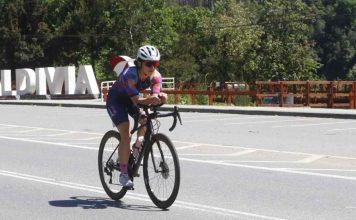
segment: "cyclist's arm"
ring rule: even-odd
[[[141,97],[138,95],[131,97],[132,102],[137,105],[138,104],[144,105],[148,105],[152,104],[153,105],[157,105],[161,104],[161,100],[158,96],[152,95],[149,96],[145,98]]]
[[[157,105],[161,104],[161,101],[159,97],[155,95],[151,95],[145,98],[139,96],[139,92],[137,90],[135,86],[136,84],[135,80],[129,79],[126,82],[126,87],[125,89],[132,101],[135,105],[139,104],[144,105],[148,105],[152,104],[153,105]]]
[[[160,98],[161,102],[163,103],[167,103],[167,94],[162,92],[161,93],[162,83],[162,78],[160,73],[156,70],[152,78],[151,79],[151,84],[152,82],[151,89],[151,95]]]

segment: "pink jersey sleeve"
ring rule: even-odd
[[[151,79],[151,94],[159,94],[161,90],[162,84],[162,78],[160,73],[156,70]]]

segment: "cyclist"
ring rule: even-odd
[[[125,187],[133,188],[133,184],[128,175],[128,162],[130,154],[130,144],[131,140],[130,127],[128,116],[135,117],[139,114],[140,110],[137,106],[137,104],[150,105],[148,104],[156,105],[167,102],[167,94],[161,92],[161,84],[162,80],[161,75],[156,69],[159,65],[160,61],[160,53],[156,47],[150,45],[146,45],[139,48],[136,58],[134,62],[135,66],[130,66],[122,71],[113,85],[110,89],[108,95],[106,105],[109,116],[119,131],[121,138],[119,146],[119,161],[121,173],[118,181]],[[152,89],[150,95],[146,97],[140,97],[139,92],[148,88]],[[145,130],[141,129],[137,134],[137,138],[144,136]],[[142,118],[139,123],[145,123]]]

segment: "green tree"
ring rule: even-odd
[[[255,74],[257,80],[301,80],[314,79],[318,64],[315,60],[315,56],[310,37],[310,30],[308,22],[312,18],[307,12],[306,5],[300,0],[291,1],[277,0],[263,1],[259,6],[259,16],[258,23],[263,30],[260,42],[260,46],[257,51],[258,55],[257,59],[259,64]]]
[[[50,31],[46,22],[47,11],[40,0],[25,1],[21,0],[2,0],[0,4],[1,11],[0,16],[0,41],[2,42],[0,45],[0,64],[1,68],[6,68],[11,69],[28,67],[33,68],[43,65],[45,59],[44,52],[44,48],[51,36]]]
[[[203,61],[204,59],[203,55],[204,45],[200,42],[203,35],[203,26],[201,25],[202,21],[210,14],[209,10],[202,8],[195,8],[187,6],[183,7],[171,6],[164,9],[168,12],[164,13],[171,18],[165,18],[166,21],[169,20],[170,24],[166,22],[166,26],[170,26],[163,29],[168,31],[169,40],[164,42],[169,42],[168,44],[162,45],[163,51],[162,64],[161,68],[163,73],[167,73],[167,75],[175,77],[178,81],[185,82],[200,82],[204,81],[205,74]]]
[[[345,79],[348,75],[352,75],[353,69],[356,63],[356,28],[356,1],[352,0],[327,0],[309,1],[311,0],[305,2],[307,2],[313,13],[315,13],[317,17],[313,26],[313,38],[316,44],[316,49],[320,62],[322,65],[318,72],[319,75],[329,80],[341,79]]]
[[[253,24],[253,15],[250,10],[242,5],[231,0],[229,1],[217,1],[215,5],[214,16],[210,17],[210,20],[206,19],[204,23],[206,40],[207,44],[205,46],[208,53],[207,56],[209,63],[213,68],[211,69],[212,80],[216,81],[235,81],[254,80],[250,73],[256,68],[257,64],[254,59],[256,56],[256,50],[262,30],[259,26]]]

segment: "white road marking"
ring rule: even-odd
[[[195,120],[184,120],[183,123],[188,123],[205,122],[220,121],[224,121],[239,120],[256,119],[266,118],[270,118],[279,117],[277,116],[265,116],[249,117],[245,117],[231,118],[233,117],[225,118],[215,119],[211,119],[211,117],[210,115],[210,119],[206,119],[200,120],[199,119]]]
[[[211,164],[215,165],[228,166],[241,168],[245,168],[259,170],[265,170],[269,171],[286,173],[293,174],[298,174],[312,176],[322,177],[339,179],[356,181],[356,177],[327,174],[322,173],[306,172],[294,170],[290,170],[282,168],[275,168],[259,166],[246,165],[242,164],[238,164],[215,161],[207,161],[195,159],[185,158],[179,158],[181,161],[185,161],[199,163]]]
[[[199,144],[203,147],[204,146],[212,146],[218,148],[225,148],[236,149],[254,150],[264,152],[277,153],[286,154],[299,155],[312,156],[317,154],[315,154],[299,152],[286,151],[274,150],[258,148],[248,147],[233,146],[223,145],[214,144],[200,143],[191,142],[181,141],[173,141],[174,143],[193,144]],[[338,159],[351,160],[356,160],[356,158],[352,157],[339,156],[331,155],[324,155],[325,157]]]
[[[186,161],[191,162],[207,164],[217,165],[233,167],[246,168],[260,170],[266,170],[270,171],[287,173],[298,174],[306,175],[311,176],[315,176],[331,178],[342,179],[347,180],[351,180],[355,181],[356,177],[344,176],[336,175],[332,175],[320,173],[305,172],[292,170],[288,170],[279,168],[273,168],[260,166],[244,165],[245,164],[230,163],[218,161],[210,161],[202,160],[187,158],[180,157],[179,159],[182,161]],[[59,145],[57,146],[76,148],[82,149],[93,150],[97,151],[99,149],[97,148],[80,146],[76,145],[69,144],[57,143],[41,141],[15,138],[0,136],[0,138],[19,141],[23,141],[39,143],[53,145]]]
[[[312,156],[305,158],[301,160],[297,161],[297,163],[311,163],[320,159],[324,158],[326,156],[322,155],[312,155]]]
[[[22,138],[16,138],[12,137],[0,136],[0,139],[4,139],[11,140],[20,141],[36,143],[46,144],[51,145],[55,145],[65,147],[76,148],[90,150],[98,150],[98,147],[89,147],[76,145],[70,144],[60,143],[44,141],[30,139]]]
[[[253,149],[252,149],[250,150],[246,150],[233,153],[220,154],[218,153],[201,154],[197,154],[191,153],[192,154],[183,153],[179,153],[180,156],[218,156],[231,157],[235,157],[248,154],[258,151]],[[200,146],[202,145],[197,145]],[[181,149],[180,147],[179,149]]]
[[[0,174],[5,175],[16,176],[20,176],[24,178],[27,178],[35,180],[48,181],[54,181],[54,179],[52,178],[39,177],[39,176],[25,174],[21,174],[14,172],[2,170],[0,170]]]
[[[76,132],[69,131],[67,132],[63,131],[65,132],[52,134],[46,134],[42,136],[47,137],[52,137],[61,136],[68,135],[76,133]]]
[[[349,121],[333,122],[317,123],[311,124],[313,123],[305,124],[300,124],[296,125],[292,124],[284,125],[274,126],[270,126],[273,128],[280,128],[297,127],[302,127],[313,126],[326,125],[343,124],[352,123],[356,123],[356,121],[351,120]]]
[[[253,153],[257,151],[256,149],[248,149],[246,150],[234,153],[230,154],[233,156],[239,156],[248,154]]]
[[[188,149],[196,147],[201,146],[201,144],[191,144],[193,145],[189,145],[180,147],[176,147],[176,150]]]
[[[216,154],[212,153],[206,154],[185,153],[179,153],[179,156],[199,156],[206,157],[204,156],[208,157],[215,156],[230,157],[236,157],[236,155],[230,154],[222,154],[214,153]]]
[[[298,170],[313,171],[331,171],[335,172],[333,171],[338,172],[356,172],[356,169],[329,169],[325,168],[327,169],[323,169],[307,168],[279,168],[281,169],[294,170]]]
[[[260,219],[283,220],[280,218],[274,217],[252,213],[245,212],[234,210],[216,207],[217,206],[210,206],[202,204],[195,203],[176,200],[172,207],[176,207],[204,212],[205,213],[211,213],[224,216],[230,216],[237,217],[246,216]],[[52,185],[68,188],[76,189],[81,190],[103,194],[106,194],[101,187],[92,186],[83,184],[64,181],[57,181],[53,179],[46,178],[40,177],[24,174],[6,171],[4,170],[0,170],[0,175],[5,176],[31,181]],[[138,200],[146,202],[151,202],[148,196],[142,194],[134,193],[128,193],[124,198],[129,198],[134,200]]]
[[[314,156],[314,154],[299,152],[283,151],[266,149],[258,148],[247,147],[233,146],[213,144],[181,141],[174,140],[171,142],[190,145],[195,147],[202,146],[202,147],[207,146],[211,146],[219,148],[224,148],[237,149],[235,150],[241,149],[254,151],[258,151],[275,153],[288,154],[299,155]],[[38,138],[34,139],[24,138],[20,138],[5,136],[0,136],[0,138],[7,139],[11,140],[24,141],[39,143],[54,145],[66,146],[69,147],[86,149],[95,150],[94,148],[65,143],[52,142],[46,141],[39,141],[44,138]],[[95,133],[78,131],[74,131],[59,129],[44,128],[36,127],[30,127],[33,128],[38,128],[44,130],[50,130],[54,131],[67,132],[80,133],[92,135],[98,135],[95,137],[79,139],[73,139],[76,140],[85,140],[98,139],[103,137],[104,133]],[[356,160],[356,158],[352,157],[339,156],[329,155],[324,155],[325,157],[338,159],[351,160]],[[23,127],[28,128],[28,126],[10,125],[6,126]],[[0,124],[0,126],[3,125],[5,124]],[[64,139],[59,139],[62,140]]]
[[[307,121],[309,121],[313,120],[314,119],[309,119],[309,118],[307,119],[298,119],[282,120],[271,120],[263,121],[247,122],[236,122],[224,123],[224,125],[238,125],[251,124],[255,124],[272,123],[289,122]]]
[[[352,127],[350,128],[345,128],[335,129],[327,130],[328,132],[339,131],[345,131],[352,130],[356,130],[356,128]]]
[[[267,160],[209,160],[210,162],[225,163],[264,163],[275,164],[282,163],[289,164],[293,164],[300,163],[297,161],[285,161],[277,160],[279,161]]]
[[[335,175],[331,175],[320,173],[302,172],[300,171],[277,168],[273,168],[260,166],[251,166],[243,164],[236,164],[236,162],[246,163],[247,162],[262,163],[259,161],[232,161],[232,163],[227,162],[222,160],[216,161],[198,160],[187,158],[183,158],[179,158],[183,161],[198,162],[198,163],[228,166],[233,167],[248,168],[260,170],[268,170],[270,171],[281,172],[299,174],[332,178],[351,180],[356,180],[356,177],[342,176]],[[206,146],[212,146],[220,148],[243,149],[247,150],[246,153],[249,153],[255,151],[259,151],[280,153],[300,155],[306,155],[309,157],[300,161],[308,162],[318,159],[322,156],[323,157],[340,159],[351,160],[356,160],[356,158],[339,156],[325,155],[318,155],[306,153],[282,151],[265,149],[252,148],[233,146],[226,146],[214,144],[209,144],[189,142],[179,141],[175,141],[173,142],[188,144],[192,146],[197,146],[201,145]],[[63,147],[74,148],[89,150],[98,150],[98,146],[91,147],[72,144],[44,141],[34,139],[20,138],[4,136],[0,136],[0,139],[7,139],[9,140],[20,141],[38,143],[49,145],[54,145]],[[262,161],[262,162],[281,163],[286,162],[291,163],[295,163],[299,161]],[[14,125],[5,125],[9,127],[28,128],[40,128],[38,127],[33,127]],[[72,132],[81,133],[92,135],[104,135],[96,133],[71,131]],[[50,129],[42,128],[46,130],[65,132],[64,131],[70,132],[70,131],[61,129]],[[3,125],[5,124],[0,124],[0,126]]]
[[[105,134],[101,133],[88,132],[80,131],[75,131],[60,129],[45,128],[29,126],[17,125],[4,124],[0,124],[0,126],[2,126],[14,128],[23,128],[38,129],[42,129],[50,131],[68,132],[82,133],[85,134],[94,135],[98,135],[102,136]]]
[[[27,133],[39,131],[44,130],[44,128],[33,128],[33,129],[22,131],[17,132],[19,133]]]

